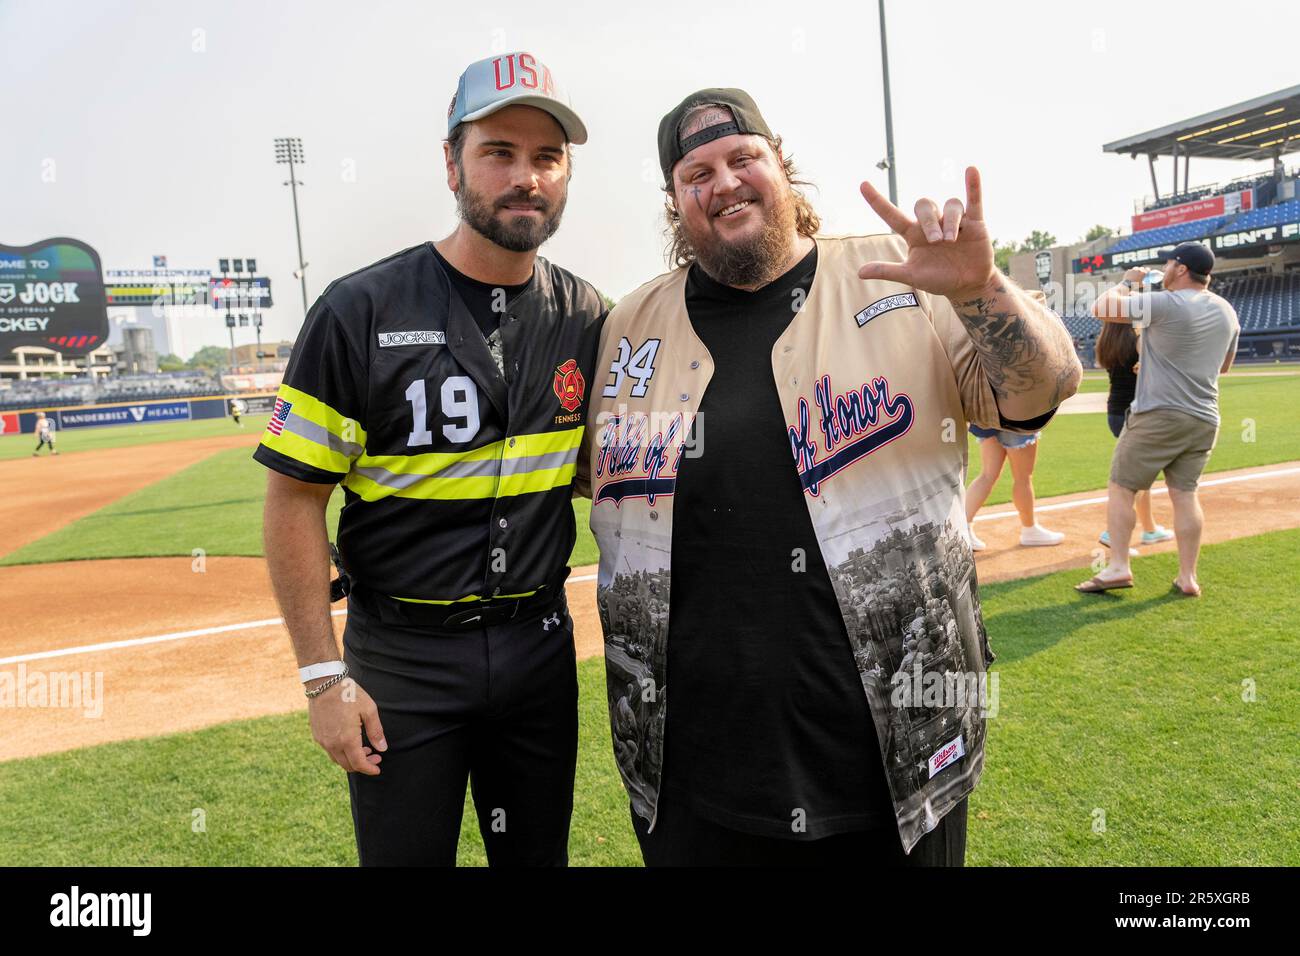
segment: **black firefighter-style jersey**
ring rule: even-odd
[[[304,482],[341,483],[345,493],[337,540],[344,565],[356,586],[403,601],[438,604],[527,596],[562,579],[576,538],[571,489],[586,419],[588,391],[604,308],[598,292],[588,283],[538,256],[531,283],[504,307],[500,322],[504,369],[499,369],[481,330],[429,245],[425,242],[333,282],[310,310],[291,356],[270,422],[254,457],[264,465]]]

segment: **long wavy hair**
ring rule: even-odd
[[[803,236],[811,238],[820,230],[821,222],[811,203],[798,187],[803,186],[813,187],[812,183],[801,179],[792,157],[782,156],[780,150],[782,142],[781,138],[772,139],[764,138],[775,155],[780,159],[791,190],[795,213],[797,231]],[[671,181],[665,185],[665,219],[666,256],[670,265],[681,267],[688,265],[696,259],[696,253],[687,236],[681,222],[681,216],[675,204],[674,185]]]
[[[1095,357],[1097,365],[1104,369],[1131,369],[1140,360],[1137,348],[1137,334],[1129,323],[1103,322],[1101,331],[1095,343]]]

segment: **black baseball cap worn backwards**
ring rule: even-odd
[[[742,134],[760,135],[770,140],[774,138],[753,99],[745,91],[735,88],[707,88],[690,94],[660,121],[658,135],[658,146],[661,168],[666,184],[671,183],[672,170],[676,163],[695,148],[727,135]],[[732,120],[711,125],[684,138],[679,135],[682,122],[694,108],[708,104],[714,104],[728,108]]]
[[[1192,273],[1203,276],[1210,276],[1215,264],[1215,258],[1213,252],[1204,245],[1198,242],[1186,242],[1179,245],[1164,255],[1165,261],[1174,260],[1186,266]]]

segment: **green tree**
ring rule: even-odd
[[[1018,244],[1014,242],[1004,243],[998,240],[993,241],[995,264],[998,269],[1009,276],[1010,262],[1013,256],[1020,253],[1049,249],[1057,244],[1057,238],[1052,234],[1035,229],[1024,241]]]
[[[993,243],[994,251],[995,265],[1004,274],[1009,275],[1010,265],[1011,258],[1020,250],[1016,243],[1003,243],[995,239]]]
[[[185,364],[188,368],[197,368],[216,369],[224,367],[229,364],[230,354],[228,349],[217,346],[205,346],[193,354]]]
[[[1037,251],[1051,248],[1057,244],[1057,240],[1054,235],[1035,229],[1022,245],[1020,251]]]
[[[159,370],[165,372],[178,371],[186,368],[186,363],[176,355],[168,353],[159,357],[158,362]]]
[[[1108,226],[1097,224],[1090,228],[1085,235],[1083,241],[1090,242],[1102,238],[1107,238],[1115,235],[1115,231]]]

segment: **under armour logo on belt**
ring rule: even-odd
[[[560,625],[561,621],[560,617],[557,612],[543,619],[543,627],[544,631],[549,632],[552,628]]]

